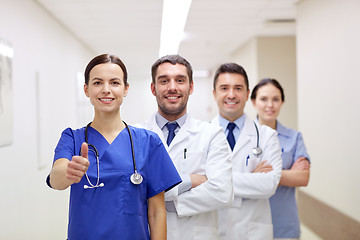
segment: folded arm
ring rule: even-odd
[[[281,175],[281,179],[280,180],[279,185],[284,186],[290,187],[307,186],[308,182],[309,182],[310,172],[310,164],[306,157],[299,157],[301,158],[297,159],[289,170],[283,170]]]
[[[247,198],[269,198],[274,194],[280,180],[282,167],[281,153],[281,149],[277,135],[275,131],[263,146],[262,145],[263,151],[262,162],[260,162],[254,172],[234,172],[233,175],[234,189],[234,193],[236,197]],[[272,169],[270,172],[269,170],[271,165]]]

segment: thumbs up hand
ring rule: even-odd
[[[66,178],[76,183],[80,182],[81,179],[88,169],[90,163],[88,159],[88,147],[87,143],[84,142],[81,147],[81,156],[73,156],[71,160],[70,162],[69,160],[68,166],[66,172]]]

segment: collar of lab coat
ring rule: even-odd
[[[255,135],[255,142],[256,140],[256,134],[257,136],[255,125],[254,127],[254,122],[247,117],[246,117],[244,125],[244,127],[241,132],[237,140],[234,148],[233,153],[240,151],[244,145],[245,145],[253,139]]]
[[[256,142],[256,129],[254,125],[254,123],[247,115],[244,124],[244,126],[238,138],[237,140],[236,138],[236,143],[233,150],[233,154],[241,150],[242,147],[254,138]],[[216,116],[211,122],[215,124],[219,125],[219,116]],[[260,128],[258,124],[258,126],[260,132]],[[255,145],[256,147],[256,143],[255,141]],[[255,139],[254,137],[255,135]]]
[[[162,132],[158,125],[157,126],[155,115],[156,117],[156,113],[154,113],[151,118],[150,123],[149,130],[156,132],[159,136],[163,142],[166,147],[170,150],[173,146],[187,138],[190,134],[198,133],[200,131],[198,127],[197,128],[196,120],[191,117],[191,114],[187,113],[187,117],[185,122],[183,126],[179,130],[169,146],[167,146],[166,141]]]
[[[283,136],[288,138],[291,137],[291,129],[289,132],[289,128],[288,128],[283,125],[277,120],[276,121],[276,131],[277,131],[279,135],[283,135]],[[254,121],[258,124],[256,125],[260,126],[261,125],[257,117]]]

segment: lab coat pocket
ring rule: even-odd
[[[253,156],[249,156],[245,161],[246,169],[248,170],[245,172],[252,172],[256,169],[257,165],[263,160],[261,158]]]
[[[271,224],[262,223],[254,222],[250,222],[249,225],[249,240],[272,240],[273,238],[273,225]]]
[[[136,215],[146,215],[147,213],[146,209],[147,207],[147,202],[146,189],[147,183],[145,179],[144,179],[142,183],[137,185],[133,184],[130,180],[130,175],[129,177],[125,179],[123,183],[125,187],[124,190],[124,204],[123,202],[124,209],[124,213]]]
[[[199,226],[195,226],[194,229],[194,240],[217,240],[218,238],[217,229],[214,227]]]
[[[187,150],[189,151],[184,152],[183,160],[181,162],[181,168],[184,174],[185,173],[190,174],[194,173],[201,174],[205,174],[205,173],[206,153],[204,152],[196,151],[198,152],[191,151]]]

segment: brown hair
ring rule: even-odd
[[[244,77],[247,90],[249,90],[249,85],[247,73],[243,67],[235,63],[224,63],[226,64],[222,64],[217,70],[214,77],[213,86],[213,87],[215,91],[217,80],[218,80],[218,76],[223,73],[236,73],[241,75]]]
[[[253,88],[251,95],[251,99],[254,100],[256,99],[256,95],[259,88],[268,84],[270,84],[272,85],[280,90],[282,102],[284,102],[285,101],[285,97],[283,89],[279,82],[275,79],[267,78],[260,80],[258,84]]]
[[[125,87],[126,86],[128,86],[127,77],[127,72],[126,68],[124,64],[120,59],[120,58],[114,55],[106,54],[102,54],[95,57],[90,61],[86,67],[84,74],[85,80],[85,84],[88,85],[89,81],[89,75],[91,70],[97,65],[105,63],[113,63],[119,65],[122,70],[124,74],[124,79],[123,79]]]
[[[189,82],[192,83],[193,79],[193,71],[191,66],[189,62],[184,58],[179,55],[167,55],[160,58],[152,65],[151,72],[152,78],[152,82],[155,83],[156,73],[159,66],[160,65],[168,62],[174,65],[176,64],[180,64],[185,66],[187,70],[187,73],[189,78]]]

